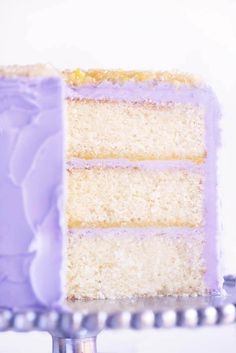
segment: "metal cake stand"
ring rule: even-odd
[[[130,300],[106,300],[78,301],[70,304],[66,310],[43,310],[37,311],[33,310],[15,311],[4,308],[0,309],[0,331],[13,330],[17,332],[44,331],[48,332],[52,335],[53,341],[53,353],[96,353],[96,338],[99,332],[105,329],[122,329],[126,328],[138,330],[150,328],[172,328],[176,327],[193,328],[201,326],[207,326],[231,324],[236,322],[236,277],[226,275],[224,283],[225,294],[212,296],[190,297],[174,297],[142,298]]]

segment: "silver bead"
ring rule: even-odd
[[[131,321],[131,327],[135,328],[136,329],[146,329],[151,328],[154,326],[155,320],[155,316],[153,312],[149,310],[139,313],[133,315]]]
[[[57,330],[59,318],[60,316],[58,312],[54,310],[51,311],[45,312],[40,313],[37,321],[37,325],[39,330],[45,331],[49,331],[49,332]]]
[[[8,310],[1,310],[0,313],[0,331],[3,331],[8,329],[9,328],[10,328],[12,316],[13,316],[12,311]]]
[[[14,330],[24,332],[32,330],[35,328],[35,324],[37,315],[36,312],[31,311],[28,311],[20,313],[15,313],[14,317],[13,318],[13,326]]]
[[[235,322],[236,318],[236,309],[234,305],[232,304],[226,304],[226,305],[222,307],[219,309],[220,315],[220,323],[223,324],[230,324]]]
[[[82,321],[82,324],[83,328],[91,332],[95,332],[100,331],[104,328],[106,324],[107,314],[102,312],[98,312],[100,313],[89,314],[84,317]]]
[[[173,310],[168,310],[156,315],[155,326],[160,327],[167,328],[171,328],[176,326],[177,324],[177,313]]]
[[[218,319],[218,313],[215,307],[211,307],[211,306],[200,311],[200,325],[204,325],[208,326],[215,325]]]
[[[187,309],[181,313],[180,318],[179,326],[182,326],[190,328],[196,327],[198,324],[198,314],[197,310],[193,309]]]
[[[117,329],[123,329],[128,328],[130,327],[131,317],[131,313],[126,311],[119,313],[115,313],[109,316],[109,317],[107,321],[107,327]]]

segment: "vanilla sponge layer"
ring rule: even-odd
[[[79,230],[68,235],[67,278],[67,294],[69,299],[95,298],[94,299],[131,297],[138,296],[177,295],[187,295],[204,294],[209,291],[204,279],[206,269],[204,257],[204,234],[180,234],[163,234],[141,235],[130,234],[129,230],[123,231],[118,229],[98,233]]]
[[[67,147],[68,158],[77,157],[87,159],[126,158],[135,160],[156,159],[186,159],[200,161],[205,157],[204,128],[204,110],[199,106],[194,106],[190,104],[171,103],[167,104],[163,104],[124,102],[120,102],[85,100],[67,100],[67,114],[68,124],[67,137],[68,149]]]
[[[68,172],[67,213],[68,226],[71,228],[80,227],[85,228],[96,227],[107,228],[127,226],[134,227],[144,227],[148,226],[165,227],[177,226],[188,227],[198,227],[203,225],[203,177],[201,173],[184,170],[149,170],[134,168],[84,168],[73,169]]]

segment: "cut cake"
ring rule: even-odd
[[[1,158],[0,181],[0,306],[50,306],[58,303],[66,297],[70,300],[81,299],[127,298],[141,296],[176,295],[200,295],[217,293],[221,287],[218,253],[216,152],[219,141],[218,121],[219,115],[218,103],[211,89],[188,75],[165,72],[161,73],[113,71],[66,71],[61,74],[50,68],[41,65],[30,67],[10,67],[0,68],[0,154]],[[63,122],[63,108],[66,122],[65,128]],[[67,228],[63,226],[65,217]]]

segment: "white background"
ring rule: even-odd
[[[194,73],[205,79],[214,88],[222,107],[222,148],[219,158],[219,167],[220,173],[219,186],[221,202],[221,216],[226,272],[236,273],[236,209],[235,205],[236,193],[236,153],[236,1],[232,0],[114,0],[39,0],[0,0],[0,64],[23,64],[43,62],[49,62],[60,68],[74,67],[89,68],[109,68],[163,70],[180,70]],[[103,352],[189,352],[208,352],[234,352],[236,348],[236,330],[232,326],[228,328],[218,328],[193,331],[180,330],[137,333],[133,332],[105,333],[100,336],[100,347]],[[35,334],[23,336],[9,333],[0,339],[0,353],[21,352],[49,352],[50,348],[48,336]]]

